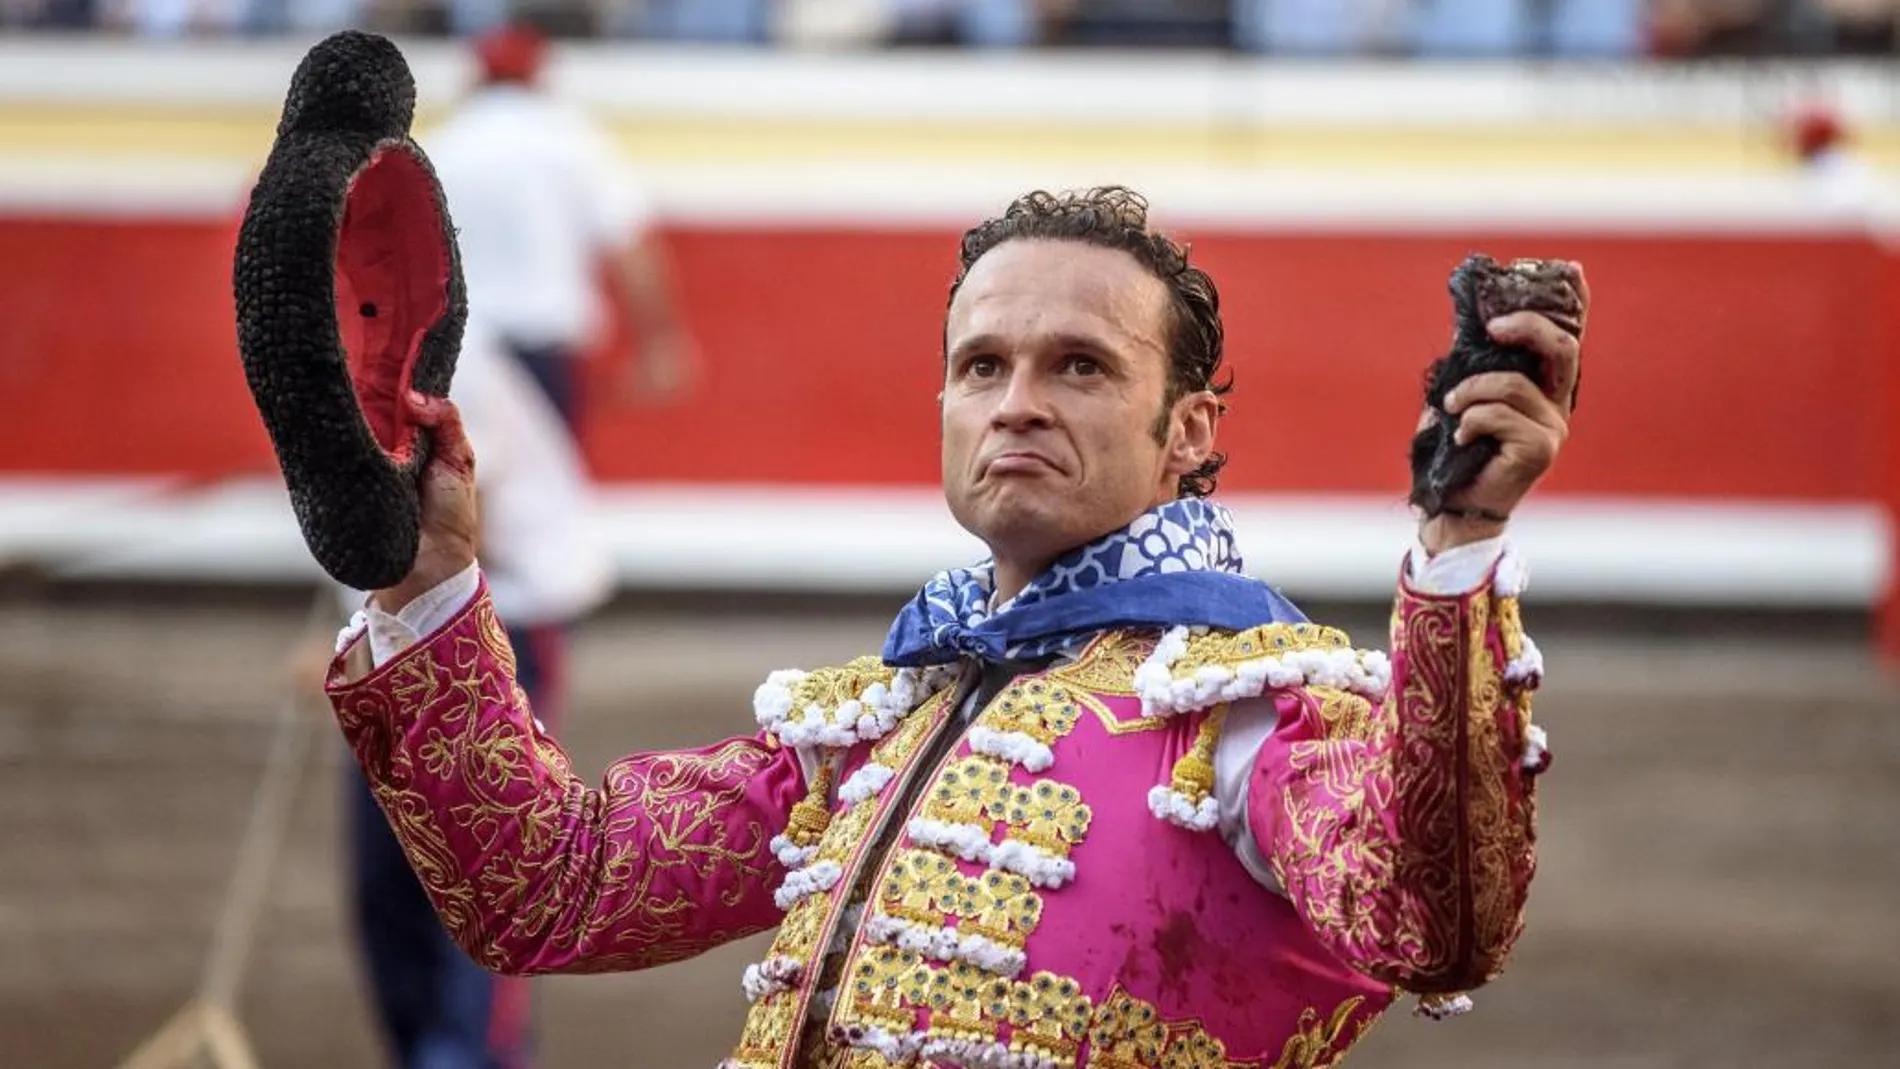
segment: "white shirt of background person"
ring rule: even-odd
[[[529,346],[560,346],[583,351],[599,342],[606,320],[597,277],[602,259],[645,233],[653,219],[652,207],[605,135],[588,117],[539,90],[499,83],[476,90],[442,125],[419,138],[441,181],[457,233],[470,305],[509,342]]]

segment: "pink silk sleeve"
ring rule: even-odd
[[[347,649],[333,666],[327,688],[343,733],[446,928],[470,957],[493,971],[512,974],[633,970],[680,960],[776,925],[783,918],[772,893],[785,876],[769,845],[805,789],[796,753],[765,737],[736,738],[698,750],[630,755],[609,767],[599,788],[577,779],[562,748],[541,732],[514,677],[514,656],[484,586],[470,604],[440,630],[355,683],[344,678]]]
[[[1442,996],[1474,989],[1497,976],[1522,929],[1524,907],[1535,867],[1534,777],[1524,766],[1534,673],[1528,673],[1516,598],[1499,596],[1490,577],[1480,589],[1464,596],[1430,596],[1401,585],[1393,617],[1390,689],[1381,705],[1318,687],[1277,691],[1278,724],[1257,758],[1247,801],[1252,832],[1290,899],[1325,945],[1348,966],[1409,992]]]

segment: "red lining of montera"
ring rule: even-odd
[[[357,402],[378,444],[395,464],[407,462],[415,447],[416,429],[403,404],[425,334],[446,311],[448,302],[449,253],[429,176],[416,156],[403,145],[380,148],[349,185],[335,258],[336,315]]]

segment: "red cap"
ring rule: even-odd
[[[546,48],[546,39],[540,32],[529,26],[518,23],[505,23],[481,34],[474,40],[474,48],[485,80],[502,82],[531,83],[536,79],[543,64]]]
[[[1796,109],[1789,121],[1790,135],[1799,154],[1806,158],[1843,140],[1844,128],[1838,116],[1832,109],[1822,105],[1810,104]]]

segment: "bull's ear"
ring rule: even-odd
[[[466,296],[453,226],[443,192],[424,151],[408,137],[415,101],[414,81],[398,48],[378,35],[346,31],[311,48],[293,76],[275,141],[246,208],[233,268],[239,350],[251,392],[279,463],[304,540],[321,568],[335,580],[358,589],[386,589],[410,572],[420,541],[419,475],[428,462],[429,436],[410,421],[403,399],[407,390],[447,396],[466,320]]]

